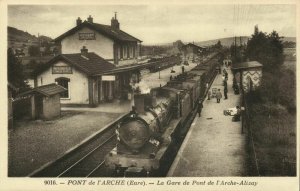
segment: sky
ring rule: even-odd
[[[34,35],[44,35],[55,38],[76,26],[76,18],[80,17],[85,21],[90,14],[93,18],[95,23],[105,24],[110,25],[110,20],[114,16],[114,12],[117,12],[117,17],[120,23],[120,29],[134,36],[143,41],[143,44],[156,44],[173,42],[177,40],[181,40],[185,42],[196,42],[227,37],[238,36],[249,36],[253,33],[255,24],[259,26],[259,30],[269,33],[274,30],[278,32],[280,36],[296,37],[296,5],[233,5],[220,5],[216,4],[212,5],[195,4],[183,5],[169,5],[165,4],[155,5],[148,4],[148,5],[51,5],[8,5],[8,25],[28,32]]]

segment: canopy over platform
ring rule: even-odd
[[[256,61],[247,61],[249,62],[245,62],[233,64],[232,69],[235,70],[243,69],[256,68],[263,67],[263,65]]]

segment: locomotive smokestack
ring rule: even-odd
[[[134,97],[134,105],[136,109],[136,112],[139,113],[145,113],[145,96],[142,94],[135,94]]]
[[[135,94],[134,97],[134,107],[136,108],[136,112],[141,114],[146,112],[145,111],[145,110],[150,107],[154,107],[156,104],[156,94],[153,95],[153,92],[150,96],[150,94]]]

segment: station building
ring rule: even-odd
[[[117,19],[116,14],[111,20],[111,25],[106,25],[95,23],[94,24],[93,19],[90,15],[86,21],[82,22],[80,18],[77,19],[75,27],[66,32],[55,39],[56,43],[61,44],[61,53],[66,54],[77,53],[80,48],[84,46],[91,52],[93,52],[108,61],[116,65],[122,65],[136,63],[138,57],[140,53],[140,45],[142,41],[125,32],[120,29],[120,24]]]
[[[111,19],[111,25],[106,25],[94,23],[90,15],[87,20],[83,22],[80,18],[77,19],[76,26],[55,39],[55,41],[61,45],[61,54],[56,56],[36,72],[34,85],[35,87],[48,84],[56,83],[68,90],[61,94],[61,105],[81,105],[96,106],[100,103],[117,99],[128,98],[128,92],[131,92],[131,85],[139,81],[140,75],[137,60],[140,54],[140,45],[142,41],[125,32],[120,29],[120,25],[116,16]]]

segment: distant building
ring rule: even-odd
[[[106,25],[95,23],[94,24],[93,19],[90,15],[87,20],[83,22],[79,17],[76,22],[76,26],[63,34],[56,38],[55,41],[61,44],[61,53],[64,54],[76,53],[81,47],[85,46],[91,52],[93,52],[108,61],[116,65],[120,65],[136,63],[138,57],[140,53],[140,44],[142,41],[125,32],[120,29],[120,24],[117,19],[116,14],[111,20],[111,25]]]
[[[199,58],[200,56],[206,49],[205,47],[198,46],[194,44],[190,43],[187,44],[182,47],[182,52],[185,60],[191,60],[196,61],[194,60],[201,59]]]

